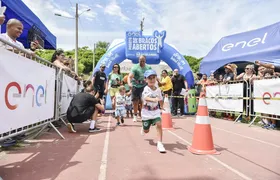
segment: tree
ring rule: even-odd
[[[184,56],[185,60],[186,59],[190,66],[193,72],[198,72],[199,70],[200,63],[203,58],[196,59],[198,58],[191,56]]]
[[[78,48],[78,70],[79,74],[83,73],[84,74],[90,74],[93,70],[93,50],[89,49],[90,48],[86,46],[84,47]],[[96,43],[95,54],[95,63],[96,65],[101,58],[106,52],[108,47],[109,47],[109,43],[108,42],[100,41]],[[49,61],[51,61],[51,58],[55,50],[40,50],[35,53],[40,57]],[[70,55],[73,60],[75,57],[75,51],[73,50],[69,50],[71,51],[65,51],[64,53],[67,59]]]

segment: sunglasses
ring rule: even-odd
[[[112,67],[116,69],[119,67],[115,66],[116,67]]]

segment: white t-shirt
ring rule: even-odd
[[[9,37],[7,33],[3,33],[5,34],[0,34],[0,38],[5,40],[11,43],[20,48],[25,49],[22,43],[18,41],[15,41]],[[3,47],[7,49],[13,49],[13,47],[9,46],[10,45],[4,44],[1,40],[0,42],[0,47]]]
[[[119,94],[117,94],[115,98],[116,102],[116,108],[124,108],[125,106],[125,98],[124,94],[123,96]]]
[[[125,96],[125,105],[132,105],[132,101],[131,96]]]
[[[155,98],[157,97],[159,100],[163,100],[162,94],[160,89],[158,87],[156,90],[152,90],[150,87],[146,86],[145,87],[142,94],[143,106],[145,106],[146,105],[152,107],[150,108],[154,108],[158,106],[158,102],[149,102],[145,101],[145,99],[146,97]],[[143,121],[158,118],[156,117],[161,117],[160,111],[161,112],[159,108],[155,110],[150,110],[146,109],[143,107],[141,111],[142,119]]]

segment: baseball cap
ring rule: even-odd
[[[101,64],[100,67],[100,68],[105,67],[107,66],[105,64]]]
[[[155,70],[150,69],[150,70],[145,71],[144,76],[146,78],[152,75],[156,75],[157,77],[157,74]]]

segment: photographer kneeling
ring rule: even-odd
[[[95,96],[95,92],[92,86],[88,86],[87,88],[86,86],[85,92],[82,92],[75,95],[72,100],[68,108],[67,113],[67,118],[69,122],[67,125],[69,132],[71,132],[75,133],[76,131],[74,127],[73,123],[82,123],[88,120],[92,121],[90,123],[89,132],[96,132],[101,130],[94,125],[96,125],[97,115],[99,110],[104,112],[104,100],[102,99],[97,99],[99,95],[99,93],[98,92]]]

